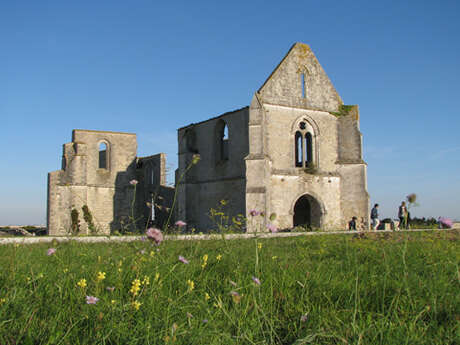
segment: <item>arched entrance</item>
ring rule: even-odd
[[[300,197],[296,202],[294,206],[294,210],[293,223],[294,227],[296,226],[313,227],[321,228],[321,220],[322,212],[321,207],[318,201],[310,195],[306,194]]]

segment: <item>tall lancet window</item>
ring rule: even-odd
[[[301,73],[301,92],[302,98],[306,98],[306,82],[305,73]]]
[[[295,134],[295,166],[298,167],[302,167],[303,165],[303,138],[301,132],[297,131]]]
[[[99,161],[98,168],[101,169],[108,169],[108,163],[107,156],[108,148],[106,143],[105,142],[101,142],[99,145]]]
[[[226,123],[223,130],[222,143],[222,160],[228,160],[229,158],[229,150],[228,139],[229,141],[228,127]]]
[[[313,152],[312,147],[312,136],[310,132],[307,132],[305,135],[305,147],[306,151],[305,162],[307,166],[313,163],[313,159],[312,152]]]
[[[230,151],[229,144],[229,129],[227,124],[224,120],[220,119],[216,125],[216,133],[215,131],[216,139],[215,143],[216,161],[217,163],[229,160],[229,149]]]
[[[294,139],[295,151],[295,167],[311,167],[315,163],[314,154],[314,141],[313,128],[307,123],[303,121],[299,123],[297,131],[295,133]]]

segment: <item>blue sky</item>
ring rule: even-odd
[[[458,104],[460,89],[460,22],[457,17],[460,10],[459,1],[225,1],[42,1],[3,1],[0,5],[0,224],[44,224],[46,217],[46,188],[47,172],[60,169],[62,145],[70,140],[73,128],[133,132],[138,134],[138,155],[166,152],[173,170],[177,164],[176,128],[250,104],[253,94],[263,83],[295,41],[309,44],[346,104],[358,104],[360,108],[365,160],[368,164],[368,187],[372,203],[379,202],[383,218],[396,216],[397,207],[407,194],[416,192],[420,205],[411,211],[417,216],[445,216],[460,219],[460,115]]]

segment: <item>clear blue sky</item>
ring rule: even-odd
[[[284,56],[293,43],[299,41],[310,45],[345,103],[360,105],[365,160],[368,164],[368,187],[372,203],[380,203],[382,217],[394,217],[399,204],[408,193],[417,193],[420,205],[412,211],[417,216],[445,216],[460,219],[460,40],[459,1],[267,1],[48,1],[2,1],[0,5],[0,224],[44,224],[46,217],[46,190],[47,172],[60,169],[62,145],[70,140],[73,128],[133,132],[138,134],[138,155],[166,152],[173,169],[177,166],[176,128],[250,104],[252,96]]]

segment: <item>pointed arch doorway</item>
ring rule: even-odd
[[[294,206],[293,213],[293,226],[314,227],[318,228],[321,227],[322,209],[320,204],[317,199],[307,193],[298,198]]]

